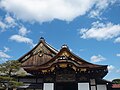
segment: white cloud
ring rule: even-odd
[[[1,8],[3,8],[9,12],[10,12],[14,13],[17,18],[19,18],[25,21],[33,21],[42,22],[51,21],[55,19],[63,20],[67,21],[71,21],[75,18],[79,16],[84,15],[88,12],[90,11],[93,12],[93,11],[96,12],[96,11],[98,12],[97,16],[102,10],[103,9],[104,9],[108,7],[111,3],[111,1],[115,1],[113,0],[101,0],[103,1],[99,0],[1,0],[0,4]],[[92,11],[91,10],[91,9],[96,9]]]
[[[10,58],[12,57],[8,55],[4,52],[0,51],[0,58]]]
[[[14,27],[18,24],[15,22],[15,19],[11,17],[11,16],[7,14],[4,20],[7,25],[8,29],[10,27]]]
[[[7,30],[8,28],[12,28],[16,26],[18,24],[15,22],[15,18],[14,20],[10,15],[6,15],[5,18],[4,17],[1,21],[0,19],[0,24],[1,32],[3,32]]]
[[[8,52],[10,49],[9,48],[4,46],[4,52]]]
[[[5,52],[9,51],[8,48],[9,47],[4,47],[4,50],[0,50],[0,63],[2,63],[6,61],[12,57]]]
[[[7,15],[6,14],[5,21],[10,24],[12,23],[15,23],[15,21],[11,16]]]
[[[114,43],[120,43],[120,37],[117,37],[114,41]]]
[[[24,36],[31,31],[27,30],[23,25],[19,30],[19,34],[23,36]]]
[[[95,17],[99,18],[101,17],[99,17],[102,13],[109,5],[113,4],[118,0],[96,0],[97,2],[94,7],[95,7],[92,11],[91,9],[89,16],[93,18],[97,18]]]
[[[81,38],[86,39],[93,38],[94,39],[101,40],[105,40],[110,39],[116,37],[120,35],[120,24],[115,25],[110,22],[105,24],[104,23],[100,23],[98,20],[97,22],[93,22],[92,25],[93,26],[89,29],[86,29],[84,28],[80,30],[80,34],[82,35]]]
[[[95,56],[94,54],[91,58],[91,62],[98,62],[106,60],[107,59],[102,56],[100,55]]]
[[[13,35],[10,37],[10,41],[11,40],[22,43],[26,43],[31,45],[34,46],[32,39],[19,35]]]
[[[120,57],[120,53],[119,53],[117,54],[115,55],[119,57]]]
[[[26,43],[32,46],[33,48],[35,45],[35,43],[34,45],[33,40],[25,36],[30,32],[30,30],[26,30],[28,29],[23,26],[21,26],[19,30],[18,34],[12,35],[9,39],[13,41],[15,41],[21,43]]]
[[[0,22],[0,27],[3,29],[5,29],[6,26],[5,23],[4,24],[1,20]]]
[[[6,24],[4,22],[0,21],[0,24],[1,32],[5,31],[6,28]]]
[[[110,72],[116,68],[112,65],[109,65],[108,68],[109,73]]]

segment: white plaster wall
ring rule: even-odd
[[[89,90],[89,83],[78,83],[78,90]]]
[[[107,90],[107,89],[106,85],[97,85],[97,90]]]
[[[96,90],[96,87],[95,86],[91,86],[91,90]]]
[[[90,83],[91,85],[95,85],[95,79],[90,79]]]
[[[44,83],[44,85],[43,90],[54,90],[54,83]]]

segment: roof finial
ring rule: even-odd
[[[63,44],[61,48],[67,48],[69,47],[65,44]]]
[[[41,36],[40,41],[44,41],[46,40],[42,37]]]

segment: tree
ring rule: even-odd
[[[2,89],[3,88],[5,90],[5,89],[8,90],[8,88],[14,88],[19,86],[22,85],[22,82],[18,82],[15,77],[18,70],[20,69],[21,63],[17,62],[19,61],[14,60],[10,60],[2,64],[0,64],[0,88]]]
[[[116,84],[120,84],[120,79],[116,79],[112,80],[112,83]]]

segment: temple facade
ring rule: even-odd
[[[107,81],[102,78],[105,77],[108,72],[107,65],[99,65],[88,62],[76,55],[74,53],[70,51],[67,45],[63,45],[59,51],[55,49],[44,40],[44,38],[41,38],[38,44],[31,50],[20,58],[18,59],[22,64],[22,68],[29,74],[23,77],[19,76],[18,79],[19,82],[24,82],[24,85],[17,88],[19,89],[16,90],[111,90],[111,87],[110,82]]]

